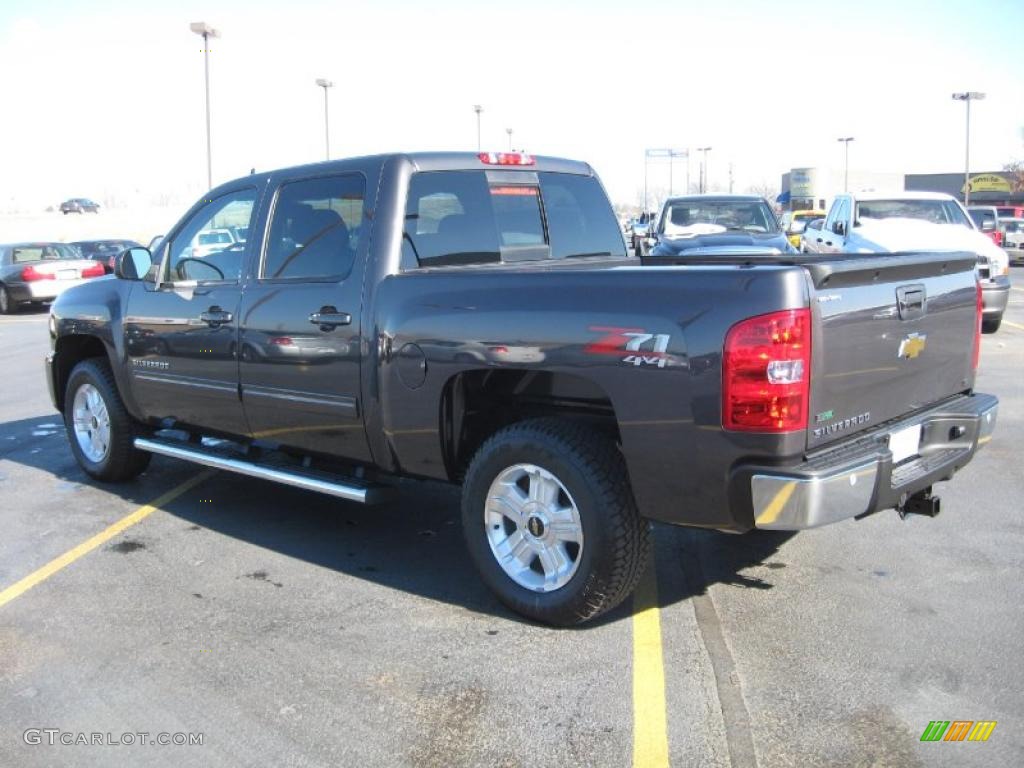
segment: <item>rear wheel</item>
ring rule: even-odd
[[[150,462],[151,454],[133,448],[138,426],[125,408],[109,365],[102,358],[92,358],[79,363],[72,371],[65,392],[64,418],[70,444],[76,460],[85,472],[95,479],[108,482],[128,480],[143,472]]]
[[[12,299],[8,290],[5,286],[0,285],[0,314],[9,314],[13,313],[16,307],[16,303]]]
[[[497,433],[481,447],[467,471],[462,500],[463,527],[468,549],[484,580],[502,602],[516,612],[545,623],[564,626],[582,623],[615,607],[632,593],[646,564],[649,547],[648,524],[638,515],[628,483],[624,463],[615,442],[584,426],[552,419],[536,419],[515,424]]]
[[[982,323],[982,333],[989,334],[997,332],[1001,324],[1002,319],[1002,315],[990,318],[983,318]]]

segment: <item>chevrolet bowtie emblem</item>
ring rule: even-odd
[[[913,333],[909,335],[901,341],[897,357],[909,359],[913,359],[919,356],[926,346],[926,334]]]

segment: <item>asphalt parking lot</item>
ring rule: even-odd
[[[1000,422],[993,440],[953,482],[940,488],[944,512],[936,519],[901,519],[893,512],[803,533],[736,536],[664,527],[656,529],[656,567],[634,601],[581,630],[554,630],[533,625],[504,610],[479,582],[462,548],[456,488],[408,484],[390,505],[371,509],[234,475],[202,473],[191,465],[157,457],[140,480],[121,486],[99,487],[78,470],[45,390],[46,313],[27,312],[0,318],[0,521],[0,766],[102,765],[616,766],[1019,765],[1024,750],[1023,475],[1015,442],[1024,427],[1024,268],[1017,267],[1010,305],[1000,333],[984,337],[979,388],[1001,397]],[[921,743],[920,736],[931,720],[991,720],[999,723],[985,743]],[[131,744],[26,744],[29,729],[135,737]],[[202,744],[149,744],[160,734],[201,734]]]

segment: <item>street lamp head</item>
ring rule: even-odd
[[[196,34],[204,37],[213,38],[219,38],[221,35],[220,31],[203,22],[194,22],[190,24],[190,30]]]
[[[334,86],[334,82],[323,78],[317,78],[316,81],[316,85],[325,88],[329,88]]]
[[[697,151],[705,152],[705,153],[711,150],[713,148],[709,146],[707,147],[702,147]]]
[[[478,104],[474,104],[473,107],[474,111],[479,115],[483,110],[483,109],[482,105]]]
[[[953,93],[952,98],[959,101],[982,100],[986,97],[986,94],[982,92],[961,92],[957,93]]]
[[[855,140],[854,137],[841,137],[836,140],[839,142],[843,142],[847,143],[851,141]]]

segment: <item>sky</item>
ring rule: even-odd
[[[952,91],[983,90],[988,98],[972,104],[971,167],[991,171],[1024,154],[1024,54],[1017,31],[1024,29],[1024,3],[1019,0],[810,2],[576,1],[465,2],[380,0],[168,3],[83,1],[3,0],[0,17],[0,211],[33,210],[77,195],[113,204],[164,203],[188,205],[206,190],[206,166],[202,39],[189,31],[189,22],[204,20],[223,32],[210,51],[214,184],[257,171],[324,159],[324,92],[314,84],[319,76],[337,83],[328,95],[332,157],[394,151],[477,149],[475,104],[480,104],[483,149],[507,149],[509,127],[516,149],[589,161],[616,202],[632,204],[643,198],[645,149],[708,147],[709,186],[726,189],[731,165],[734,191],[779,190],[781,174],[796,166],[842,167],[840,136],[851,136],[850,169],[907,173],[962,171],[964,164],[964,105],[951,99]],[[668,165],[655,160],[648,169],[650,188],[668,187]],[[686,162],[678,160],[673,175],[676,192],[685,185]],[[692,152],[691,181],[697,183],[698,153]]]

